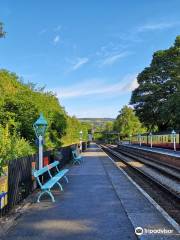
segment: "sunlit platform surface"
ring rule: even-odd
[[[98,240],[131,240],[138,239],[134,232],[135,227],[140,227],[150,229],[169,229],[173,230],[172,226],[161,214],[144,196],[127,177],[123,172],[119,170],[103,151],[94,144],[91,144],[91,146],[84,154],[84,162],[80,165],[70,166],[69,177],[69,184],[64,184],[64,192],[59,193],[59,190],[54,190],[56,202],[52,204],[48,198],[44,199],[41,203],[33,203],[21,217],[4,238],[4,240],[19,240],[23,239],[34,240]],[[142,235],[140,239],[176,239],[176,236],[154,235]]]
[[[152,152],[154,152],[158,153],[163,154],[174,157],[180,157],[180,150],[174,151],[173,149],[169,149],[156,147],[151,147],[153,148],[147,147],[142,145],[141,147],[137,144],[125,144],[124,146],[130,147],[134,148],[141,149]]]

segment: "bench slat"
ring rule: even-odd
[[[48,165],[49,166],[51,166],[51,168],[55,167],[61,163],[58,161],[54,161],[54,162]]]
[[[69,170],[68,169],[64,169],[60,171],[52,178],[57,177],[59,178],[60,176],[60,178],[64,176]]]
[[[69,170],[67,169],[63,169],[65,170],[62,170],[53,177],[47,182],[43,185],[42,184],[42,188],[43,190],[52,188]]]
[[[57,183],[57,179],[53,178],[51,179],[43,185],[42,185],[41,189],[45,190],[50,189]]]
[[[35,170],[33,174],[35,178],[36,177],[37,177],[44,174],[44,173],[48,171],[48,167],[46,166],[44,167],[39,170]]]

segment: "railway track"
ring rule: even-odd
[[[109,145],[101,145],[104,151],[113,157],[119,167],[121,167],[139,184],[147,191],[150,196],[153,196],[154,200],[158,202],[179,224],[180,222],[180,209],[178,204],[180,203],[180,174],[178,170],[172,166],[168,166],[161,163],[161,164],[156,161],[149,161],[143,157],[137,156],[135,154],[119,151],[119,148]]]

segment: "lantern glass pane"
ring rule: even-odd
[[[39,136],[44,136],[46,128],[47,127],[43,125],[39,125],[37,126],[36,124],[35,128],[36,134],[39,138]]]

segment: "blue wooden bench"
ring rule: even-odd
[[[83,159],[81,155],[79,154],[78,154],[77,150],[72,150],[72,156],[73,158],[72,163],[75,164],[80,164],[81,163]]]
[[[57,161],[54,162],[46,166],[39,170],[35,170],[33,173],[34,176],[37,180],[41,189],[41,191],[38,197],[37,202],[40,202],[40,199],[43,194],[48,193],[52,200],[52,202],[56,202],[55,201],[54,197],[51,191],[51,189],[54,185],[58,185],[61,191],[63,191],[63,188],[60,182],[59,182],[61,178],[64,178],[68,184],[68,179],[66,175],[66,174],[69,170],[67,169],[59,170],[58,165],[61,164]],[[49,179],[47,182],[43,183],[41,183],[40,178],[44,173],[48,173]],[[54,168],[56,170],[56,174],[53,176],[50,170]]]

